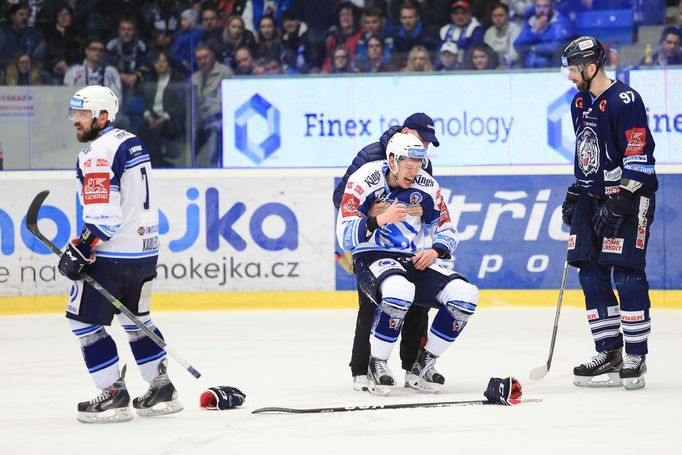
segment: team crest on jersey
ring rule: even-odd
[[[394,330],[399,330],[401,325],[402,319],[403,318],[391,318],[389,321],[389,328],[390,328]]]
[[[593,129],[588,127],[582,130],[578,137],[577,151],[578,155],[579,165],[584,175],[586,176],[593,173],[596,173],[599,167],[599,149],[597,136]]]
[[[421,194],[422,193],[414,192],[410,194],[410,199],[409,197],[410,203],[410,205],[416,205],[421,203],[423,199],[423,198]]]
[[[108,171],[107,173],[95,173],[85,174],[83,184],[83,200],[84,204],[94,204],[109,203],[110,184],[110,179]]]
[[[585,106],[583,104],[583,100],[582,96],[578,97],[577,97],[575,101],[575,106],[580,109],[581,109]]]
[[[606,110],[606,106],[607,102],[606,100],[602,100],[599,104],[599,108],[601,112],[605,112]]]

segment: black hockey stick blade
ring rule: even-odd
[[[123,313],[155,343],[162,349],[163,349],[191,374],[197,379],[202,375],[173,349],[167,345],[165,341],[158,336],[145,325],[125,306],[96,280],[90,276],[83,270],[81,274],[82,279],[103,296],[115,307]],[[38,193],[30,205],[26,215],[26,227],[32,234],[58,256],[62,256],[62,251],[41,233],[38,227],[38,214],[43,203],[49,194],[49,190],[45,190]]]
[[[268,413],[289,413],[300,414],[323,413],[346,412],[375,410],[392,409],[427,408],[437,407],[460,406],[493,405],[499,405],[499,403],[494,403],[487,400],[465,400],[463,401],[451,401],[429,402],[407,403],[385,404],[360,405],[356,406],[346,406],[319,408],[298,408],[276,407],[265,407],[254,410],[251,414]],[[542,399],[524,399],[521,403],[537,403],[542,402]]]

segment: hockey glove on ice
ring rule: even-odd
[[[207,391],[203,392],[200,398],[200,407],[204,409],[213,410],[221,410],[230,409],[243,404],[245,400],[246,395],[237,388],[229,386],[217,386],[215,387],[210,387]]]
[[[632,213],[634,209],[634,205],[631,198],[631,193],[621,189],[619,193],[609,196],[593,218],[595,232],[597,236],[605,238],[613,238],[621,228],[626,217]]]
[[[576,184],[572,184],[574,185],[569,186],[566,193],[565,199],[562,205],[562,219],[563,223],[570,227],[572,222],[573,213],[581,191],[581,188]]]
[[[70,241],[65,251],[62,255],[59,262],[58,267],[59,272],[71,280],[77,281],[82,279],[81,274],[82,269],[87,265],[95,261],[95,254],[88,248],[81,244],[80,239],[75,239]]]
[[[501,404],[510,406],[519,404],[521,403],[522,387],[519,381],[513,377],[509,377],[505,378],[491,378],[484,394],[487,400],[493,403]]]

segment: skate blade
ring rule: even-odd
[[[390,393],[391,386],[385,385],[376,384],[371,381],[370,381],[368,385],[367,391],[371,394],[374,395],[384,396],[388,396]]]
[[[440,384],[427,381],[423,379],[415,376],[406,383],[407,387],[414,389],[420,392],[428,394],[437,393],[440,391]]]
[[[87,424],[116,423],[126,422],[132,420],[133,416],[127,407],[122,408],[116,408],[97,413],[93,412],[79,412],[77,418],[79,422]]]
[[[616,387],[620,387],[622,383],[618,372],[612,372],[593,377],[587,376],[574,376],[574,385],[580,387],[591,387],[595,388]],[[607,378],[604,378],[605,374]]]
[[[172,414],[182,411],[184,409],[181,403],[177,400],[172,400],[174,401],[157,403],[154,407],[148,408],[136,409],[137,414],[142,417],[149,417]]]
[[[639,377],[629,378],[623,378],[622,383],[623,387],[627,390],[635,390],[640,389],[645,387],[645,380],[643,375]]]

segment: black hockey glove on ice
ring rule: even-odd
[[[519,381],[513,377],[509,377],[505,378],[491,378],[484,394],[487,400],[493,403],[506,405],[510,406],[519,404],[521,403],[522,387]]]
[[[211,387],[200,395],[200,407],[204,409],[213,410],[221,410],[230,409],[243,404],[245,400],[246,395],[237,388],[229,386],[217,386],[215,387]]]
[[[626,217],[632,213],[634,209],[634,205],[631,198],[632,194],[625,190],[621,189],[619,193],[609,196],[593,218],[595,232],[597,236],[605,238],[613,238],[621,228]]]
[[[562,219],[563,223],[570,227],[572,222],[572,219],[575,207],[579,197],[582,190],[577,184],[572,184],[574,185],[569,186],[566,193],[565,199],[562,205]]]
[[[74,281],[82,280],[81,273],[83,267],[94,262],[95,253],[88,253],[87,259],[81,250],[86,248],[79,248],[80,244],[80,239],[76,239],[69,242],[65,251],[62,255],[58,265],[58,269],[61,274]]]

